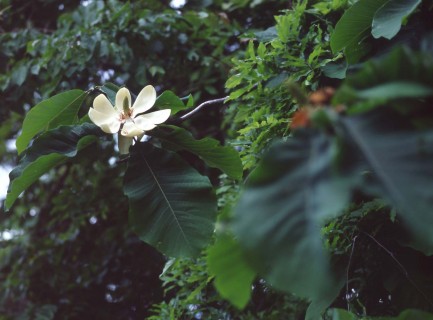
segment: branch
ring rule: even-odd
[[[345,296],[347,303],[347,310],[350,311],[350,303],[353,299],[350,293],[349,292],[349,281],[350,269],[353,256],[355,248],[356,241],[358,237],[358,235],[354,237],[352,241],[352,247],[348,263],[346,273],[346,292]]]
[[[184,121],[185,120],[189,118],[198,112],[204,107],[210,104],[213,104],[220,103],[227,99],[229,97],[227,96],[225,97],[212,100],[206,101],[202,103],[194,109],[191,111],[180,117],[180,120]]]

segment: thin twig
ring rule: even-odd
[[[213,104],[220,103],[227,99],[229,97],[227,96],[225,97],[212,100],[206,101],[202,103],[194,109],[186,114],[180,117],[180,120],[185,120],[189,118],[198,112],[204,107],[210,104]]]
[[[353,256],[354,251],[357,238],[358,238],[358,235],[354,237],[352,241],[352,248],[347,268],[346,275],[346,293],[345,297],[347,302],[347,310],[350,311],[349,291],[349,281],[350,267]]]

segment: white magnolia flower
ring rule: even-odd
[[[129,147],[132,143],[133,137],[142,136],[145,132],[153,129],[158,124],[165,122],[170,115],[171,109],[165,109],[145,114],[141,114],[153,107],[156,100],[156,92],[153,86],[149,85],[142,89],[131,108],[131,94],[127,88],[122,88],[117,92],[114,108],[105,95],[101,94],[96,97],[93,102],[93,108],[90,108],[88,113],[91,120],[105,132],[113,134],[120,131],[119,138],[119,150],[121,154],[127,154]]]

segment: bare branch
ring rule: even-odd
[[[347,310],[350,311],[350,301],[352,300],[351,296],[349,292],[349,281],[350,269],[356,242],[358,235],[354,237],[352,241],[352,247],[348,263],[346,273],[346,293],[345,298],[347,302]]]
[[[189,118],[198,112],[204,107],[210,104],[213,104],[220,103],[227,99],[229,97],[227,96],[225,97],[212,100],[206,101],[202,103],[194,109],[191,111],[180,117],[180,120],[185,120]]]

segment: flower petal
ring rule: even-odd
[[[134,118],[135,123],[140,126],[141,125],[136,122],[142,122],[146,121],[146,123],[155,124],[160,124],[164,122],[169,118],[171,111],[170,109],[165,109],[157,111],[141,115]],[[143,129],[146,130],[151,130],[149,129]]]
[[[111,114],[109,115],[105,113],[100,112],[93,108],[90,108],[88,113],[89,117],[93,123],[101,128],[104,132],[109,133],[115,133],[119,131],[120,126],[120,122],[117,117],[117,113],[114,114],[114,118]]]
[[[104,94],[100,94],[94,99],[93,104],[93,108],[97,111],[101,113],[105,114],[109,116],[116,117],[118,116],[118,114],[108,99]]]
[[[156,92],[154,87],[150,85],[144,87],[139,94],[132,107],[133,113],[132,112],[132,117],[134,117],[138,114],[142,113],[150,109],[154,104],[156,100]]]
[[[116,97],[115,106],[117,110],[117,111],[123,113],[123,103],[125,98],[129,99],[128,100],[128,107],[131,108],[131,96],[130,92],[127,88],[123,87],[116,93]]]
[[[127,137],[120,134],[118,136],[118,143],[119,153],[122,154],[128,154],[129,152],[129,148],[132,144],[133,140],[131,137]]]
[[[143,134],[145,130],[140,127],[135,123],[131,120],[130,121],[126,121],[122,128],[121,133],[121,135],[128,137],[132,137],[139,136]],[[147,126],[146,128],[149,127],[151,126]],[[155,126],[152,127],[152,128],[153,129]]]

